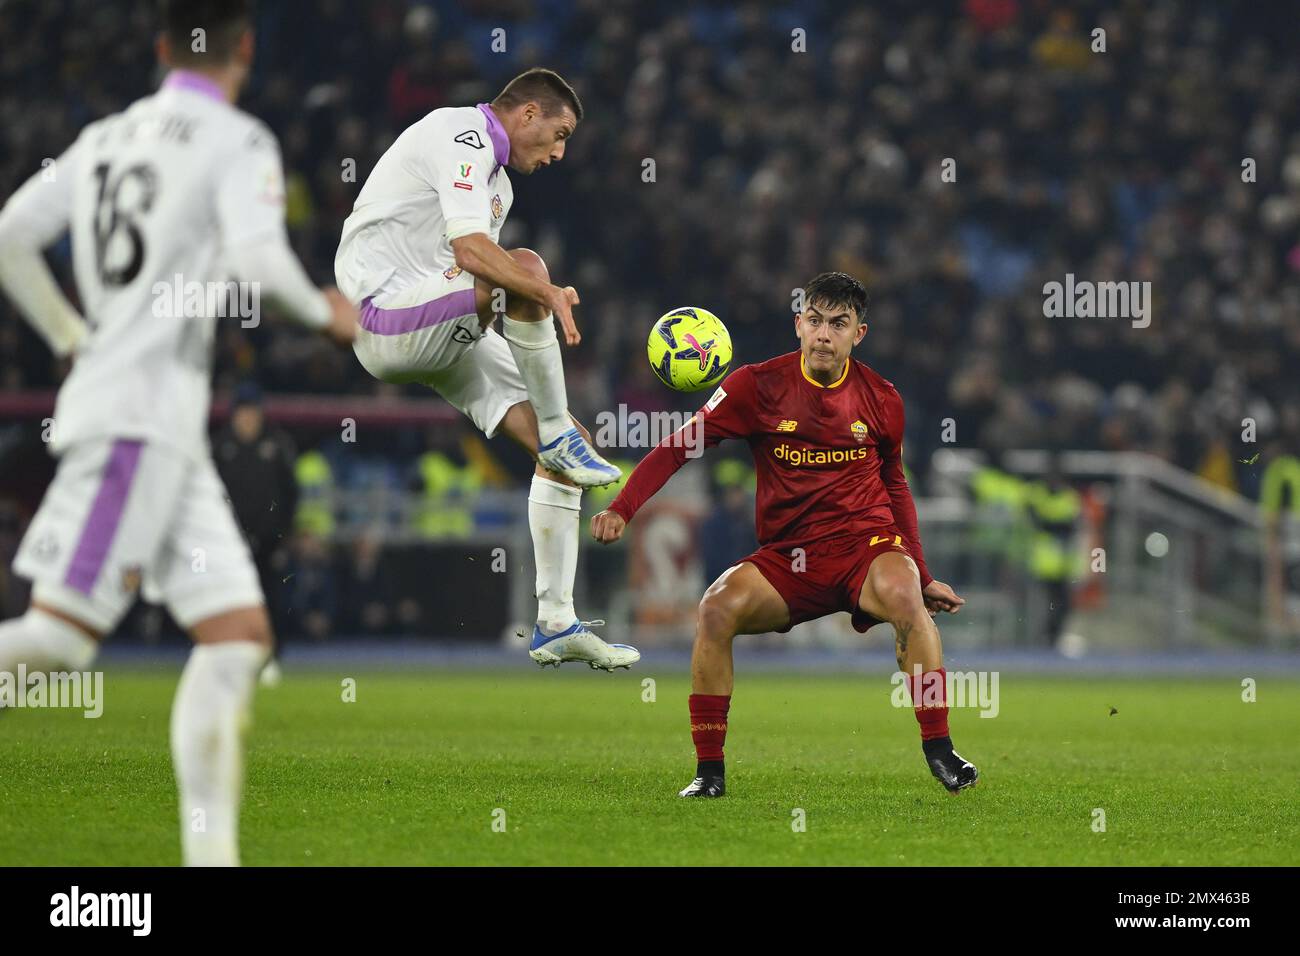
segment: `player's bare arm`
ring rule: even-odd
[[[450,241],[457,265],[484,282],[541,305],[559,318],[567,345],[576,345],[582,340],[572,314],[572,306],[579,303],[579,295],[573,287],[560,287],[541,279],[518,263],[513,256],[484,233],[473,233]]]

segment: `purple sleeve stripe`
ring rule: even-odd
[[[399,335],[477,313],[475,302],[475,290],[471,288],[453,292],[416,306],[392,309],[384,309],[373,305],[370,299],[364,300],[360,312],[360,327],[378,335]]]
[[[89,597],[102,570],[123,513],[144,443],[138,440],[119,440],[114,443],[104,470],[100,485],[67,571],[65,584]]]

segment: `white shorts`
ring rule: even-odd
[[[15,572],[33,581],[33,598],[105,633],[113,630],[141,591],[147,601],[166,604],[176,622],[186,629],[215,614],[264,604],[259,579],[248,548],[238,528],[223,485],[209,457],[198,460],[166,446],[132,439],[106,439],[73,446],[61,456],[55,477],[25,535],[14,562]]]
[[[429,386],[468,417],[489,438],[494,436],[509,407],[528,400],[528,394],[507,342],[494,328],[482,329],[475,305],[474,276],[452,268],[405,291],[378,295],[361,303],[361,325],[353,349],[359,361],[377,380],[398,384],[417,383]]]

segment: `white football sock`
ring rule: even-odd
[[[268,653],[266,646],[248,641],[229,641],[195,646],[182,673],[174,703],[171,720],[171,747],[179,791],[183,860],[186,866],[239,866],[238,820],[243,780],[244,734],[251,721],[251,699],[256,676]]]
[[[0,671],[15,674],[20,663],[30,672],[70,671],[85,671],[97,654],[100,644],[74,625],[33,606],[23,616],[0,623]]]
[[[574,426],[568,414],[563,365],[553,315],[537,322],[517,321],[506,315],[503,319],[503,332],[519,370],[538,420],[540,443],[546,445]]]
[[[536,563],[536,594],[539,603],[537,623],[545,630],[552,633],[568,628],[576,618],[573,601],[573,588],[576,571],[579,536],[579,520],[582,490],[534,474],[530,490],[528,510]]]

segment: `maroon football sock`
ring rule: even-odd
[[[730,699],[730,695],[716,695],[690,694],[689,701],[691,733],[699,762],[722,761]]]
[[[949,736],[948,713],[946,694],[946,671],[942,667],[938,669],[907,677],[916,718],[920,727],[922,741],[926,741]]]

